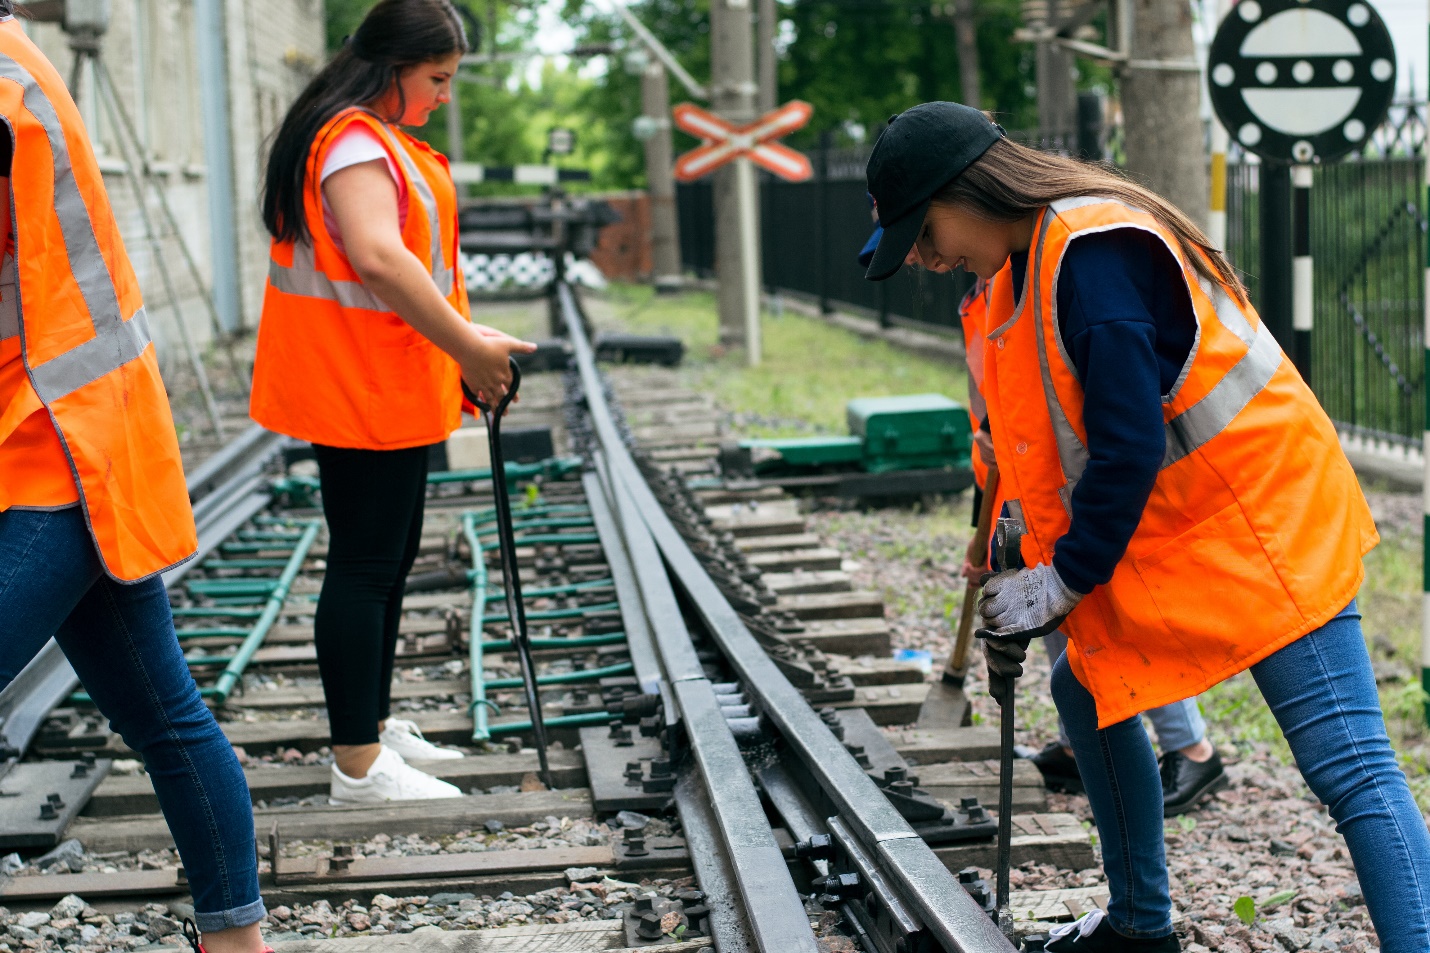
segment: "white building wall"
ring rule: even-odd
[[[95,71],[86,66],[76,96],[105,174],[110,199],[143,291],[165,376],[186,358],[180,324],[200,351],[213,340],[213,320],[201,287],[191,278],[184,252],[193,257],[205,288],[212,276],[212,244],[199,77],[194,34],[194,0],[112,0],[112,22],[103,42],[102,58],[122,107],[145,152],[151,174],[147,182],[123,128],[126,122],[103,104]],[[226,0],[230,123],[233,148],[235,227],[238,233],[241,314],[246,330],[257,328],[267,264],[268,239],[258,210],[265,146],[290,103],[323,62],[325,41],[323,0]],[[74,56],[65,33],[55,24],[27,23],[25,29],[67,79],[72,75]],[[142,187],[155,237],[149,237],[134,187]],[[164,209],[165,199],[178,228],[175,232]]]

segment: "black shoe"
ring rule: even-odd
[[[1114,931],[1101,910],[1095,910],[1080,921],[1054,928],[1044,949],[1049,953],[1179,953],[1181,946],[1175,932],[1159,938],[1128,938]]]
[[[1196,762],[1177,751],[1165,753],[1162,759],[1160,771],[1164,793],[1164,816],[1169,817],[1185,813],[1193,809],[1202,797],[1227,787],[1229,782],[1219,755],[1215,750],[1207,762]]]
[[[1085,789],[1074,758],[1066,753],[1059,742],[1051,742],[1030,759],[1043,775],[1045,786],[1052,791],[1076,794],[1083,793]]]

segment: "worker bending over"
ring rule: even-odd
[[[1164,815],[1169,817],[1190,812],[1202,798],[1225,787],[1228,782],[1221,759],[1206,735],[1206,727],[1196,696],[1145,711],[1163,754],[1159,759]],[[1122,295],[1135,295],[1133,307],[1162,283],[1173,289],[1178,279],[1169,260],[1155,260],[1147,270],[1135,273],[1136,286],[1105,284],[1108,251],[1116,255],[1116,233],[1106,238],[1098,237],[1073,244],[1064,260],[1059,286],[1058,311],[1063,341],[1073,341],[1090,325],[1087,313],[1107,314],[1122,303]],[[1025,253],[1015,253],[993,279],[978,279],[959,305],[970,384],[970,413],[974,428],[975,520],[991,466],[996,465],[991,423],[983,393],[986,335],[1011,317],[1011,312],[993,312],[994,288],[1004,282],[1020,283],[1026,268]],[[1058,719],[1059,738],[1030,756],[1050,790],[1081,793],[1084,789],[1062,717]],[[971,543],[962,568],[966,578],[976,581],[989,571],[989,550],[976,551]],[[1050,661],[1055,664],[1067,647],[1067,636],[1058,630],[1042,639]],[[1110,545],[1101,556],[1106,565],[1116,564],[1122,549]],[[1077,293],[1077,288],[1091,288],[1098,298],[1087,307]],[[997,300],[1005,306],[1011,305],[1016,295],[998,295]],[[1168,367],[1161,372],[1174,379],[1177,368]],[[1139,505],[1134,487],[1129,505]],[[1121,271],[1114,258],[1113,277]]]
[[[896,117],[876,143],[867,173],[885,231],[866,276],[882,281],[907,261],[941,273],[960,266],[987,280],[1009,263],[1021,280],[995,283],[990,311],[1009,316],[986,334],[984,388],[1007,510],[1021,524],[1024,569],[1001,571],[987,581],[980,603],[991,692],[1011,691],[1029,641],[1062,628],[1070,643],[1053,670],[1053,690],[1098,827],[1110,894],[1109,907],[1055,932],[1049,951],[1169,951],[1181,948],[1171,927],[1160,774],[1139,713],[1193,696],[1248,668],[1281,727],[1310,789],[1325,803],[1347,843],[1384,953],[1423,953],[1430,945],[1430,837],[1388,740],[1354,600],[1363,578],[1362,556],[1379,541],[1367,506],[1328,417],[1257,316],[1230,265],[1188,218],[1157,195],[1101,168],[1017,146],[977,110],[951,103],[927,103]],[[1079,242],[1096,247],[1106,286],[1142,291],[1118,295],[1117,311],[1100,311],[1101,288],[1076,285],[1085,327],[1069,342],[1062,329],[1063,263]],[[1146,289],[1146,276],[1165,267],[1177,281]]]
[[[315,640],[334,749],[330,797],[337,804],[461,796],[461,790],[406,763],[461,758],[461,752],[426,742],[413,722],[391,717],[390,697],[405,583],[421,544],[429,447],[443,442],[461,424],[461,381],[495,404],[510,382],[509,356],[535,347],[473,322],[458,258],[457,197],[446,159],[398,127],[423,125],[438,106],[449,101],[451,84],[468,43],[461,19],[449,0],[381,0],[291,107],[277,135],[268,163],[262,213],[273,240],[255,362],[251,414],[268,428],[312,443],[320,471],[322,502],[331,543],[315,621]]]

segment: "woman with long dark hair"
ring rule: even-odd
[[[1389,743],[1356,605],[1364,555],[1378,542],[1374,522],[1330,420],[1256,314],[1227,259],[1179,209],[1109,170],[1017,146],[977,110],[951,103],[927,103],[896,117],[875,146],[867,171],[885,230],[866,277],[882,281],[908,262],[941,273],[960,266],[986,279],[1007,266],[1012,280],[995,282],[984,356],[984,387],[1007,517],[1021,530],[1021,563],[985,578],[979,606],[991,694],[1010,692],[1030,640],[1062,629],[1070,643],[1053,668],[1052,689],[1096,820],[1111,898],[1107,908],[1055,932],[1048,951],[1177,951],[1165,858],[1162,785],[1140,713],[1193,696],[1239,672],[1249,669],[1284,733],[1302,774],[1344,835],[1384,952],[1430,950],[1430,836]]]
[[[268,162],[262,213],[274,240],[256,358],[251,408],[254,419],[271,429],[313,443],[329,535],[328,565],[315,619],[315,638],[334,751],[330,796],[334,804],[461,796],[458,788],[417,770],[406,763],[460,757],[460,752],[428,743],[411,721],[390,717],[390,693],[405,580],[419,550],[429,450],[460,426],[461,381],[494,402],[509,385],[509,356],[535,347],[472,322],[458,259],[456,192],[445,159],[398,127],[419,126],[444,102],[468,42],[462,21],[449,0],[381,0],[294,103],[276,136]]]

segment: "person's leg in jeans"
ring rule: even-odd
[[[1093,696],[1078,682],[1064,654],[1054,665],[1052,676],[1053,697],[1067,730],[1097,826],[1110,895],[1107,914],[1111,927],[1123,936],[1150,938],[1171,934],[1171,905],[1163,833],[1162,787],[1156,757],[1140,715],[1100,730]]]
[[[1421,953],[1430,948],[1430,837],[1386,734],[1375,681],[1354,601],[1339,617],[1253,666],[1251,672],[1283,731],[1308,786],[1328,808],[1348,846],[1383,953]]]
[[[1199,710],[1196,697],[1147,711],[1145,715],[1155,729],[1157,743],[1164,755],[1163,762],[1164,809],[1170,815],[1191,810],[1206,794],[1226,785],[1224,769],[1212,744],[1205,738],[1206,726]],[[1074,793],[1082,792],[1084,785],[1061,714],[1058,719],[1059,740],[1046,746],[1031,758],[1050,790]],[[1068,640],[1062,632],[1056,631],[1044,637],[1045,648],[1054,664],[1065,654]]]
[[[380,752],[378,738],[381,703],[391,676],[391,654],[395,650],[396,626],[388,632],[394,599],[400,610],[404,564],[413,530],[414,514],[420,511],[425,487],[427,447],[387,451],[358,450],[315,446],[329,536],[327,567],[315,619],[315,640],[338,769],[350,778],[363,778]]]
[[[259,895],[251,803],[244,776],[232,749],[203,702],[180,651],[164,586],[158,578],[132,585],[119,584],[105,577],[79,507],[51,512],[9,510],[0,514],[0,689],[4,689],[53,634],[86,689],[127,745],[142,755],[187,873],[196,909],[195,919],[210,953],[257,950],[261,945],[258,925],[266,913]]]
[[[395,665],[395,654],[398,641],[406,579],[419,554],[424,520],[428,455],[424,446],[420,468],[413,473],[410,493],[413,503],[405,548],[397,568],[397,578],[389,596],[384,622],[384,652],[379,686],[378,715],[380,726],[389,716],[392,677]]]

